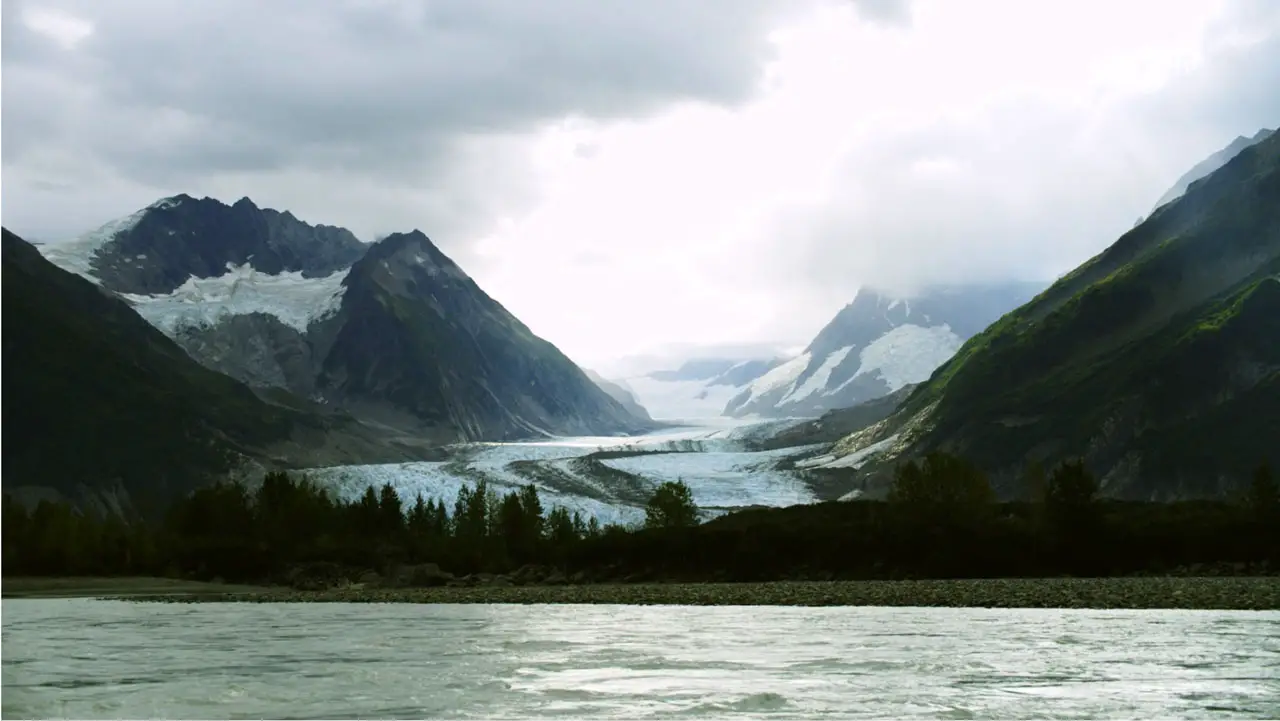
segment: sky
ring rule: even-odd
[[[572,0],[110,0],[6,0],[3,4],[0,209],[5,227],[35,240],[70,238],[163,197],[181,192],[290,210],[305,221],[345,226],[364,239],[419,228],[532,329],[580,363],[607,372],[629,359],[781,352],[803,345],[865,284],[907,295],[933,283],[1053,279],[1101,250],[1134,224],[1184,171],[1237,136],[1280,124],[1280,6],[1272,0]]]

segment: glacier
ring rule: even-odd
[[[239,266],[227,263],[227,272],[222,275],[206,278],[191,277],[171,293],[150,295],[122,293],[123,297],[149,322],[171,337],[181,328],[213,326],[226,317],[262,313],[271,315],[300,332],[305,332],[311,323],[337,312],[345,289],[343,283],[347,270],[316,278],[305,278],[302,271],[284,272],[274,275],[257,271],[249,263]]]
[[[946,324],[927,327],[911,324],[904,324],[889,331],[878,338],[861,351],[859,355],[860,366],[857,372],[840,386],[827,392],[834,395],[858,377],[875,372],[885,383],[891,392],[896,391],[906,385],[927,380],[934,371],[954,355],[962,345],[962,339]]]
[[[740,421],[710,425],[688,426],[628,439],[621,445],[617,437],[565,437],[525,442],[460,444],[451,448],[452,458],[446,461],[337,466],[300,471],[338,497],[354,501],[370,486],[390,485],[407,504],[419,497],[452,503],[460,489],[482,480],[500,494],[531,483],[538,488],[545,508],[563,507],[605,524],[633,525],[644,521],[644,499],[663,481],[684,480],[705,518],[752,506],[786,506],[819,501],[796,472],[777,470],[778,462],[785,457],[820,450],[820,446],[764,451],[747,450],[747,441],[787,428],[788,422],[744,423]],[[599,464],[629,474],[643,485],[642,498],[622,492],[616,480],[594,476],[582,464],[590,455],[603,451],[633,455],[599,458]]]

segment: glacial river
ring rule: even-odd
[[[923,718],[1131,718],[1280,717],[1280,613],[1235,612],[735,607],[308,605],[158,605],[76,599],[3,601],[3,715],[8,718],[413,718],[648,717]]]

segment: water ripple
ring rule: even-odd
[[[305,605],[150,605],[75,599],[3,601],[3,715],[11,717],[124,718],[527,718],[531,717],[664,718],[716,717],[863,718],[1277,717],[1280,711],[1280,614],[1243,612],[728,607]]]

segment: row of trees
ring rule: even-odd
[[[1048,471],[1032,467],[1027,480],[1038,490],[1035,502],[996,503],[988,480],[975,466],[956,456],[938,453],[899,466],[887,501],[839,502],[739,512],[700,525],[689,487],[681,482],[662,483],[648,504],[642,527],[605,526],[560,507],[546,509],[534,485],[501,494],[482,482],[461,489],[453,501],[417,498],[406,504],[390,486],[369,489],[353,503],[336,499],[306,479],[273,472],[253,492],[238,483],[203,488],[175,505],[158,524],[82,515],[67,506],[44,502],[30,512],[4,498],[4,570],[6,574],[160,574],[248,581],[279,579],[297,565],[319,562],[382,571],[397,565],[433,562],[456,574],[511,571],[527,564],[553,566],[599,579],[670,578],[740,580],[805,577],[992,576],[1161,572],[1193,564],[1273,564],[1280,559],[1280,508],[1275,481],[1266,466],[1259,469],[1246,502],[1126,503],[1098,500],[1098,483],[1082,462],[1069,462]]]
[[[354,503],[337,499],[308,479],[277,472],[268,474],[254,492],[239,483],[224,483],[201,489],[175,505],[158,525],[83,514],[64,504],[42,501],[30,514],[6,495],[4,499],[4,569],[7,574],[164,574],[244,580],[275,578],[297,564],[331,562],[353,567],[383,569],[398,564],[433,562],[460,573],[505,571],[527,564],[564,564],[575,544],[607,534],[624,534],[638,529],[601,526],[598,521],[562,507],[546,508],[533,484],[501,495],[483,481],[461,488],[453,502],[418,497],[408,506],[390,485],[369,489]],[[660,484],[647,505],[643,527],[654,529],[694,525],[699,514],[687,485],[678,481]]]
[[[787,578],[846,578],[1102,576],[1142,573],[1255,573],[1280,571],[1280,513],[1276,484],[1268,466],[1260,466],[1245,497],[1236,501],[1128,502],[1100,499],[1098,481],[1081,461],[1066,462],[1049,471],[1033,465],[1027,473],[1034,500],[998,503],[985,474],[965,459],[941,452],[899,466],[886,502],[834,502],[786,508],[742,511],[696,527],[602,539],[584,546],[578,561],[584,568],[616,568],[609,576],[763,581]]]

